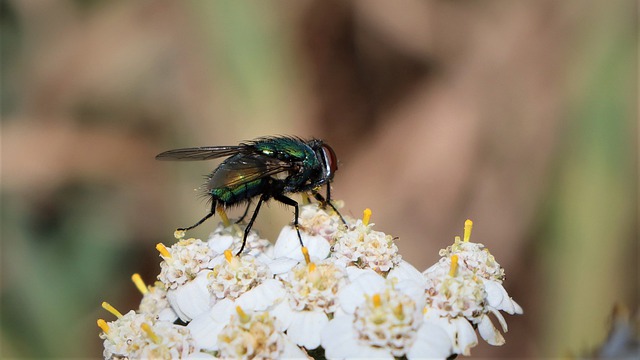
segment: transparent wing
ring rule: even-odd
[[[293,164],[276,160],[272,158],[256,155],[249,155],[247,156],[239,156],[230,158],[224,161],[214,172],[208,184],[210,188],[235,187],[263,178],[289,172],[293,170]]]
[[[247,146],[241,145],[235,146],[214,146],[202,147],[184,148],[171,150],[161,153],[156,156],[156,160],[181,160],[185,161],[206,160],[229,156],[251,150]]]

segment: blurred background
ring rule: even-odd
[[[484,243],[507,270],[506,290],[525,308],[524,316],[508,316],[507,345],[495,348],[482,343],[472,351],[475,357],[532,357],[589,354],[605,339],[614,305],[638,309],[638,253],[637,100],[638,8],[634,0],[342,1],[335,0],[273,1],[125,1],[1,0],[0,4],[1,78],[1,357],[99,358],[103,353],[96,318],[112,318],[99,304],[106,300],[123,312],[136,307],[141,296],[128,278],[136,271],[150,284],[159,272],[158,242],[172,244],[175,227],[190,225],[206,213],[207,207],[194,191],[218,162],[157,162],[153,156],[170,148],[209,145],[231,145],[265,135],[287,134],[325,139],[337,152],[341,164],[333,185],[333,198],[345,200],[344,213],[357,217],[369,206],[377,229],[396,236],[402,256],[422,271],[438,259],[438,249],[449,246],[467,218],[474,219],[473,241]],[[290,209],[274,204],[262,212],[254,228],[272,240],[292,216]],[[206,237],[217,219],[191,231],[190,236]]]

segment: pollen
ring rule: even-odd
[[[221,219],[225,227],[229,227],[231,224],[226,213],[226,212],[222,206],[218,206],[216,209],[216,210],[220,216]]]
[[[363,212],[363,216],[362,223],[366,226],[368,225],[372,214],[372,211],[368,208],[366,208]]]
[[[233,258],[233,254],[230,249],[229,251],[228,249],[224,251],[224,255],[227,262],[230,264]]]
[[[301,249],[302,252],[306,263],[309,264],[311,262],[308,250],[305,246],[302,246]]]
[[[101,306],[112,314],[118,318],[120,318],[124,316],[116,309],[110,304],[107,302],[102,302]]]
[[[98,319],[97,322],[98,327],[100,327],[104,333],[108,334],[110,329],[109,325],[108,325],[104,319]]]
[[[239,317],[239,319],[242,323],[246,323],[250,321],[250,316],[244,312],[242,308],[240,306],[236,306],[236,311]]]
[[[146,323],[142,323],[140,327],[155,344],[159,344],[161,342],[161,338],[154,332],[150,325]]]
[[[455,277],[456,275],[457,270],[458,266],[458,255],[452,255],[451,258],[451,265],[449,273],[450,276]]]
[[[381,306],[381,298],[380,294],[377,293],[373,295],[372,300],[374,307],[377,308]]]
[[[177,229],[174,233],[174,237],[179,240],[183,238],[186,234],[186,231],[182,229]]]
[[[131,276],[131,279],[137,288],[143,295],[147,293],[149,291],[147,287],[141,277],[140,274],[136,273]]]
[[[156,248],[164,258],[171,258],[171,255],[165,245],[161,243],[156,244]]]
[[[464,238],[463,236],[464,242],[469,242],[470,237],[473,224],[473,222],[469,219],[468,218],[465,222],[464,229]]]
[[[315,263],[311,262],[308,265],[308,269],[309,273],[314,273],[312,272],[316,271],[317,267]]]

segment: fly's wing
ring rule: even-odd
[[[156,156],[156,160],[181,160],[185,161],[202,160],[206,160],[229,156],[244,152],[251,151],[246,145],[238,145],[236,146],[212,146],[204,147],[184,148],[171,150],[161,153]]]
[[[214,171],[208,183],[209,188],[235,187],[243,185],[259,179],[280,174],[285,174],[293,170],[293,164],[282,161],[269,157],[253,154],[251,155],[238,155],[227,159]]]

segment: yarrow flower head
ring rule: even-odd
[[[509,297],[503,286],[505,271],[483,245],[469,242],[470,222],[465,227],[464,242],[457,238],[454,244],[440,251],[441,259],[423,273],[401,258],[392,236],[373,229],[370,210],[366,210],[362,219],[345,219],[317,203],[306,203],[300,206],[298,225],[284,226],[274,245],[254,231],[247,232],[246,244],[241,254],[245,225],[230,223],[222,211],[217,212],[223,220],[205,241],[192,238],[184,239],[184,231],[176,231],[177,242],[169,247],[162,244],[156,245],[161,257],[159,280],[148,287],[137,273],[131,278],[143,296],[138,309],[123,315],[106,303],[102,306],[117,317],[115,321],[98,320],[104,345],[104,359],[155,358],[320,358],[446,358],[456,354],[468,355],[477,342],[476,330],[491,345],[501,345],[505,339],[488,318],[490,313],[497,318],[504,333],[508,329],[500,311],[522,314],[522,308]]]
[[[250,314],[245,313],[240,306],[236,307],[237,314],[231,316],[231,320],[222,330],[218,335],[219,351],[219,357],[224,358],[249,359],[301,358],[306,356],[305,352],[293,344],[291,342],[279,328],[278,321],[267,312]]]
[[[336,241],[333,247],[332,255],[336,260],[336,262],[345,266],[355,266],[364,269],[368,268],[382,274],[387,272],[400,263],[401,257],[398,252],[398,248],[393,241],[393,237],[378,231],[372,229],[374,224],[369,222],[371,211],[367,208],[362,220],[358,220],[345,229],[340,229],[336,235]]]

